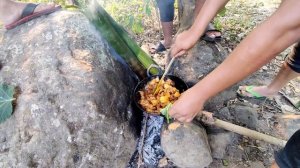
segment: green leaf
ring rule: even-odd
[[[13,109],[12,105],[12,101],[14,100],[13,96],[14,94],[14,87],[12,86],[7,85],[3,84],[0,84],[0,123],[4,122],[5,120],[11,116]]]
[[[130,27],[132,29],[134,22],[134,16],[132,15],[129,16],[129,20],[128,27]]]
[[[225,7],[221,9],[218,13],[219,16],[224,17],[226,13],[227,9]]]
[[[150,16],[151,14],[151,9],[149,5],[146,5],[145,10],[145,14],[146,12],[147,16]]]
[[[84,10],[84,13],[95,26],[97,30],[101,32],[101,34],[115,50],[130,66],[135,73],[141,78],[146,78],[146,69],[153,64],[158,65],[147,53],[143,51],[135,41],[129,36],[128,32],[113,19],[97,2],[92,6],[93,10]],[[150,72],[153,74],[157,74],[159,70],[152,68]]]
[[[223,166],[228,166],[229,164],[228,160],[224,160],[226,159],[222,160]]]
[[[167,123],[170,123],[170,118],[169,111],[172,106],[172,104],[170,103],[164,108],[160,110],[162,111],[160,111],[162,115],[164,115],[166,117],[167,121]]]
[[[80,9],[79,8],[79,7],[75,5],[67,5],[66,4],[65,9],[70,10],[72,11]]]
[[[296,104],[295,102],[295,108],[296,106],[299,110],[300,108],[300,102],[299,100]]]

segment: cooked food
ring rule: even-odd
[[[159,77],[158,79],[158,77],[147,83],[147,84],[143,90],[139,91],[140,96],[141,98],[139,102],[139,103],[144,109],[146,111],[149,113],[160,114],[160,110],[162,109],[170,103],[174,103],[180,96],[180,93],[178,89],[176,89],[173,81],[169,79],[163,81],[159,84]],[[158,84],[158,89],[157,93],[154,93],[156,88]]]

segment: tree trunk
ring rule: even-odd
[[[178,14],[180,27],[178,31],[179,32],[181,32],[187,29],[193,24],[194,18],[195,0],[178,0]]]

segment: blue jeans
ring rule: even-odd
[[[160,14],[160,18],[161,22],[172,22],[174,18],[174,6],[175,0],[156,0],[159,10]]]
[[[286,145],[283,149],[276,153],[275,154],[275,158],[276,162],[280,168],[299,168],[300,166],[300,130],[298,130],[288,141]]]

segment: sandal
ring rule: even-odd
[[[155,51],[151,52],[152,54],[157,53],[159,53],[167,50],[166,47],[161,43],[163,42],[159,42],[159,44],[154,48],[150,48],[154,50]]]
[[[221,34],[221,31],[218,30],[214,28],[213,24],[211,23],[210,22],[208,26],[207,26],[205,34],[201,37],[201,39],[206,41],[209,42],[217,42],[221,41],[222,37],[222,35],[218,36],[214,36],[213,34],[214,37],[211,36],[213,35],[207,35],[211,32],[217,32]]]
[[[21,17],[16,21],[10,24],[6,25],[5,26],[6,29],[9,30],[14,28],[31,20],[41,16],[49,14],[61,9],[61,6],[57,5],[53,7],[37,12],[34,12],[34,11],[39,4],[36,4],[30,3],[26,5],[26,6],[23,10]]]
[[[248,97],[258,99],[265,99],[266,97],[267,96],[263,96],[259,93],[253,90],[254,86],[250,85],[252,86],[240,86],[238,90],[237,91],[237,95],[241,97]],[[243,93],[247,92],[249,94],[251,95],[246,95]]]

